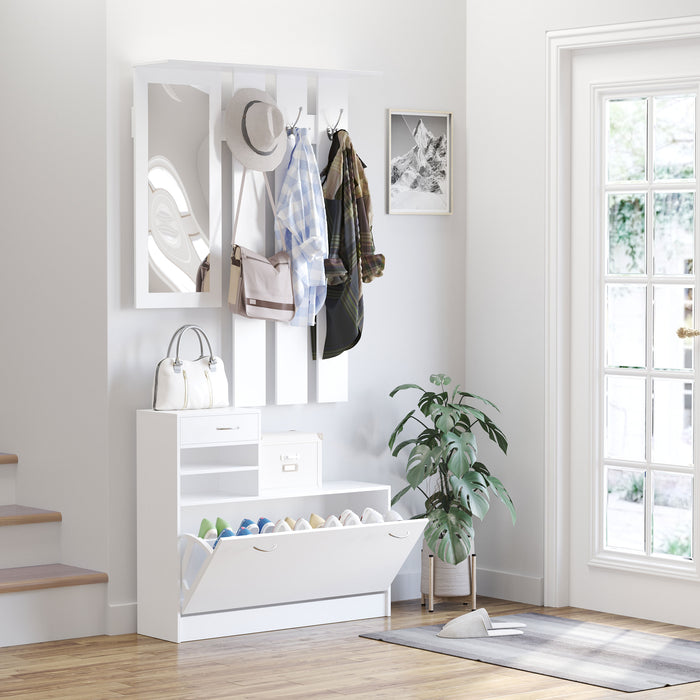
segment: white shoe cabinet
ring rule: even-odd
[[[213,409],[197,411],[137,411],[137,503],[138,633],[175,642],[390,615],[390,584],[423,531],[426,520],[412,520],[345,527],[226,538],[215,549],[196,536],[202,518],[224,518],[235,530],[243,517],[270,519],[308,517],[312,511],[324,517],[350,508],[359,514],[368,506],[385,513],[390,504],[389,486],[360,482],[328,482],[313,488],[276,490],[260,488],[260,413],[256,410]]]

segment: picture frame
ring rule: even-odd
[[[401,110],[390,110],[388,111],[389,137],[387,184],[387,209],[389,214],[444,215],[452,213],[452,112]]]

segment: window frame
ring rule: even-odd
[[[652,384],[655,378],[672,378],[695,382],[697,396],[698,342],[693,343],[693,362],[691,370],[656,370],[653,366],[653,322],[652,297],[655,284],[670,284],[694,287],[693,301],[697,303],[697,266],[700,260],[700,224],[697,209],[699,201],[698,130],[700,123],[700,77],[673,80],[599,84],[593,86],[592,145],[592,199],[597,209],[592,213],[596,230],[591,242],[595,264],[593,289],[596,295],[593,304],[596,311],[591,336],[594,347],[593,425],[595,429],[593,452],[597,462],[591,473],[593,481],[591,494],[594,494],[590,565],[683,579],[700,580],[700,535],[698,467],[700,454],[697,401],[693,399],[693,465],[689,467],[659,464],[651,462]],[[653,97],[680,93],[695,94],[695,175],[694,179],[653,180]],[[645,378],[646,414],[645,437],[646,457],[643,462],[604,458],[605,410],[605,380],[607,376],[639,376]],[[646,365],[645,369],[607,368],[605,364],[606,302],[606,284],[646,284]],[[654,193],[666,191],[693,191],[695,198],[693,275],[655,275],[653,267],[653,225]],[[607,102],[614,98],[631,99],[636,97],[647,98],[646,177],[644,181],[607,182]],[[693,498],[691,540],[691,559],[652,552],[653,537],[652,526],[653,496],[651,486],[654,473],[673,473],[690,474],[693,478]],[[606,547],[606,507],[607,487],[606,476],[608,468],[639,469],[644,473],[644,554]],[[644,194],[645,201],[645,272],[631,274],[610,274],[607,269],[608,223],[608,195],[618,193]],[[694,304],[694,317],[697,324],[698,311]]]

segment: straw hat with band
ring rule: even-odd
[[[266,92],[252,88],[243,88],[235,92],[226,109],[223,122],[224,136],[232,153],[246,168],[261,171],[270,171],[275,169],[283,160],[287,147],[287,137],[283,114],[274,101]]]

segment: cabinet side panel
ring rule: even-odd
[[[176,414],[141,410],[137,414],[137,567],[138,633],[178,642],[180,594],[180,574],[177,535],[178,531],[179,476],[178,425]]]

